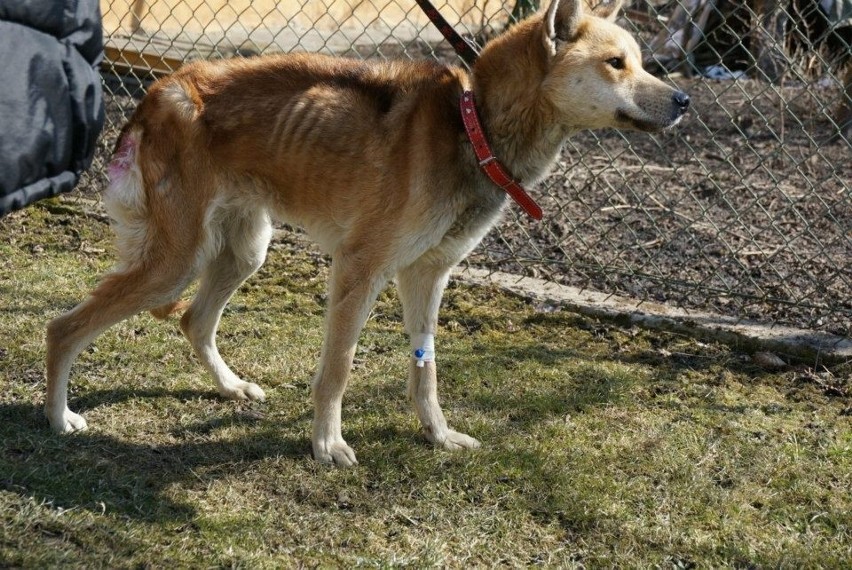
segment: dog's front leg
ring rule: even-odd
[[[344,258],[333,260],[329,291],[329,305],[326,318],[325,335],[320,363],[314,380],[312,394],[315,411],[313,425],[313,450],[315,459],[324,463],[332,463],[342,466],[350,466],[357,463],[355,453],[343,438],[341,420],[342,399],[348,380],[356,348],[357,341],[376,296],[386,281],[381,278],[367,274],[365,270],[368,264]]]
[[[449,428],[438,400],[437,387],[437,370],[434,355],[434,335],[437,328],[438,312],[441,299],[451,268],[432,265],[427,262],[420,262],[398,273],[398,285],[404,312],[405,328],[412,342],[412,354],[409,365],[409,394],[427,440],[451,450],[480,447],[478,440]]]

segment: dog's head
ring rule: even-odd
[[[590,129],[611,127],[647,131],[659,131],[675,125],[687,111],[690,101],[688,95],[669,86],[644,70],[638,44],[628,32],[614,23],[622,0],[613,0],[590,11],[583,0],[554,0],[543,18],[542,33],[546,51],[549,55],[549,69],[543,84],[544,92],[566,126],[581,129]]]

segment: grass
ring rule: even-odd
[[[481,439],[484,448],[468,454],[436,450],[424,441],[404,393],[407,341],[402,332],[400,307],[392,286],[382,294],[362,336],[353,378],[344,406],[344,435],[358,454],[360,465],[353,469],[328,468],[311,460],[309,386],[320,345],[327,261],[288,233],[276,239],[266,265],[239,291],[222,320],[219,348],[236,371],[263,386],[269,399],[263,405],[220,400],[173,321],[159,322],[144,314],[112,328],[78,359],[72,377],[70,406],[88,419],[90,431],[64,438],[51,433],[42,414],[45,322],[80,301],[112,263],[109,227],[76,200],[44,202],[0,221],[0,566],[108,568],[382,566],[739,567],[847,567],[852,559],[852,412],[849,363],[829,371],[799,366],[770,374],[731,348],[658,332],[627,330],[541,307],[493,289],[451,285],[444,300],[438,344],[442,400],[452,425]]]

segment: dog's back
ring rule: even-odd
[[[330,252],[349,229],[376,214],[391,220],[405,218],[411,205],[422,214],[425,200],[446,198],[439,193],[458,182],[449,176],[459,158],[463,128],[457,109],[457,100],[468,79],[463,71],[429,62],[372,63],[305,54],[269,57],[193,63],[154,85],[128,124],[117,147],[119,157],[138,149],[141,180],[138,189],[146,193],[170,185],[168,179],[180,172],[181,184],[145,200],[185,212],[191,208],[190,220],[209,214],[211,200],[241,200],[240,194],[250,193],[252,202],[260,201],[275,217],[305,227]],[[107,195],[109,205],[115,195],[127,202],[127,186],[118,184]],[[443,167],[438,175],[426,168],[424,156]],[[146,213],[155,222],[156,212]],[[426,197],[433,190],[440,195]]]

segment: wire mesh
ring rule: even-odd
[[[534,191],[546,212],[545,222],[534,223],[513,211],[470,257],[473,264],[587,288],[747,318],[808,327],[852,337],[852,243],[852,3],[848,0],[654,0],[630,5],[619,22],[638,35],[647,66],[693,96],[693,109],[681,127],[657,136],[612,131],[584,132],[570,139],[554,172]],[[320,52],[359,58],[431,58],[462,65],[412,0],[102,0],[106,51],[103,73],[107,104],[107,129],[86,187],[105,188],[106,163],[118,131],[152,80],[189,61],[295,51]],[[439,0],[435,7],[461,31],[480,45],[540,7],[538,0],[491,1]]]

